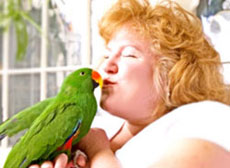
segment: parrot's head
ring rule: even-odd
[[[81,68],[77,70],[68,75],[65,79],[62,85],[60,94],[61,93],[63,93],[69,95],[81,92],[81,93],[86,92],[93,92],[95,88],[99,86],[102,88],[103,81],[101,75],[97,72],[93,70],[90,68]]]

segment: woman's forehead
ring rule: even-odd
[[[150,45],[150,40],[142,36],[130,26],[126,25],[125,25],[115,32],[110,40],[107,45],[107,48],[110,49],[115,46],[136,46],[138,48],[147,47],[145,46]]]

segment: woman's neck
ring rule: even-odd
[[[114,152],[119,149],[127,142],[133,137],[137,134],[144,128],[149,124],[141,125],[139,125],[133,124],[129,122],[125,122],[120,129],[110,140],[111,148],[113,151]]]

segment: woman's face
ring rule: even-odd
[[[101,103],[102,108],[114,115],[125,119],[129,121],[142,124],[151,120],[153,112],[158,95],[157,96],[153,81],[153,71],[155,62],[154,53],[150,49],[150,42],[142,37],[136,32],[131,30],[129,26],[124,26],[115,33],[113,37],[109,42],[107,46],[107,51],[103,65],[103,69],[104,85],[102,90]]]

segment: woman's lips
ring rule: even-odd
[[[104,79],[103,82],[103,87],[106,87],[104,88],[109,87],[113,86],[117,83],[109,79]]]

